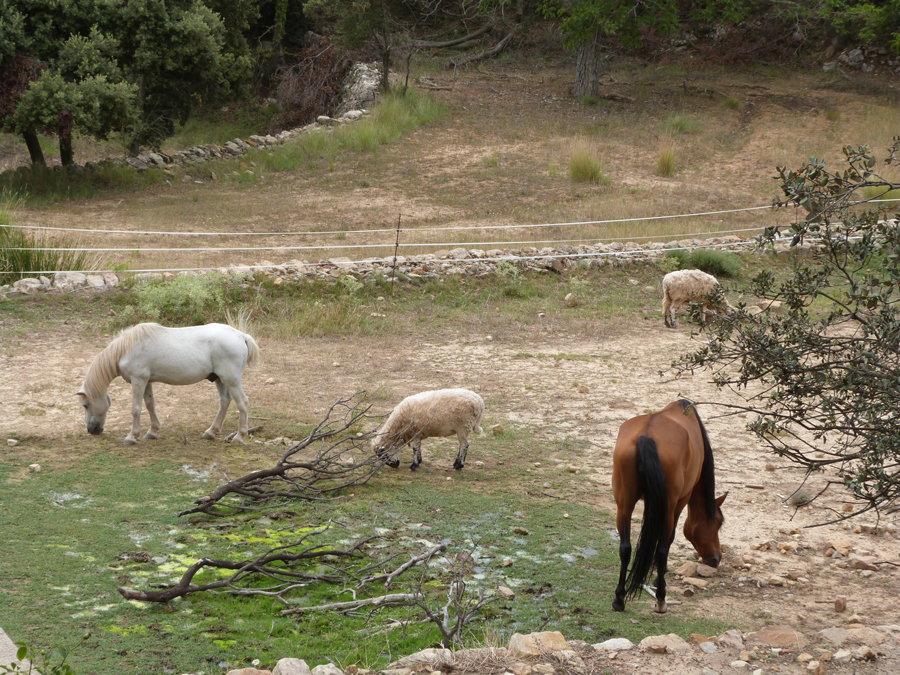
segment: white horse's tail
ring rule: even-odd
[[[248,349],[248,357],[246,365],[252,368],[261,362],[261,351],[254,339],[250,334],[250,311],[243,307],[238,310],[237,315],[232,315],[231,311],[227,308],[225,313],[228,325],[244,334],[245,342]]]
[[[251,335],[245,333],[244,336],[246,344],[248,348],[248,353],[247,366],[252,368],[261,363],[261,351],[254,339]]]

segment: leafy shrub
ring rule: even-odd
[[[741,270],[740,258],[737,254],[726,251],[711,249],[697,249],[691,253],[691,264],[696,268],[720,278],[734,278],[740,276]]]
[[[129,324],[138,321],[157,321],[167,324],[196,325],[222,319],[227,309],[236,305],[243,295],[243,290],[238,282],[238,278],[232,275],[209,274],[205,275],[180,275],[168,281],[136,284],[131,291],[137,302],[125,309],[119,316],[119,323]]]
[[[690,267],[690,253],[684,249],[672,249],[665,252],[665,261],[672,261],[666,263],[672,267],[669,271],[684,269]]]

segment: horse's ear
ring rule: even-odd
[[[716,504],[718,507],[722,507],[721,506],[728,494],[728,490],[726,492],[716,499]]]
[[[86,392],[82,389],[77,392],[76,393],[75,395],[85,400],[88,398]]]

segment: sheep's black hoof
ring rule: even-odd
[[[386,464],[392,468],[396,469],[400,466],[400,461],[398,460],[391,460],[386,462]]]
[[[458,460],[457,459],[454,463],[454,469],[458,471],[462,470],[464,466],[464,464]]]
[[[417,462],[413,462],[410,466],[410,470],[412,471],[416,471],[419,465],[419,463]]]

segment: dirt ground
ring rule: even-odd
[[[378,412],[388,412],[394,400],[423,389],[457,386],[478,390],[488,403],[483,427],[519,425],[549,439],[574,438],[589,442],[589,451],[576,458],[554,453],[530,468],[537,475],[566,473],[575,498],[615,512],[610,486],[611,452],[619,425],[632,416],[660,408],[681,395],[703,402],[736,400],[715,388],[703,374],[677,379],[664,371],[672,359],[696,346],[687,325],[672,331],[645,320],[601,341],[574,340],[551,325],[538,325],[528,334],[504,336],[447,333],[424,340],[400,336],[388,343],[377,339],[261,341],[265,363],[245,374],[245,388],[255,409],[284,408],[296,411],[297,419],[313,419],[338,397],[361,387],[388,393]],[[675,573],[670,575],[670,598],[684,603],[671,606],[670,612],[698,611],[747,630],[784,623],[803,633],[816,647],[836,649],[815,635],[818,630],[856,623],[872,628],[896,623],[900,578],[896,513],[881,520],[876,531],[871,518],[812,528],[842,508],[841,494],[830,492],[810,506],[796,510],[785,503],[802,478],[801,471],[766,453],[746,429],[742,416],[717,417],[723,409],[700,405],[716,455],[718,490],[730,493],[723,507],[727,522],[721,534],[726,558],[706,591],[689,598],[683,594],[687,586]],[[74,396],[92,356],[104,347],[106,338],[86,339],[76,322],[48,334],[10,341],[0,358],[0,429],[65,447],[86,431]],[[184,427],[199,436],[214,414],[216,402],[210,386],[157,387],[155,392],[165,431]],[[124,437],[130,424],[130,392],[120,378],[110,387],[113,403],[105,434]],[[454,448],[430,441],[419,474],[450,472]],[[869,644],[885,654],[861,672],[899,672],[897,632],[884,645]],[[645,660],[661,657],[624,655],[614,662],[629,672],[658,672]],[[670,561],[671,571],[696,557],[679,531]],[[875,557],[874,572],[848,567],[849,554]],[[468,471],[479,460],[490,466],[492,458],[479,453],[477,437],[470,449]],[[689,658],[681,672],[672,656],[665,671],[691,673],[700,672]],[[589,359],[521,358],[524,352],[549,355],[564,353]],[[845,554],[839,558],[825,557],[831,543]],[[836,598],[846,597],[846,611],[835,612]],[[142,441],[135,452],[152,451],[150,442]],[[213,445],[209,456],[221,453],[222,445]],[[780,672],[792,672],[790,656]],[[233,410],[227,424],[233,427],[237,419]],[[613,597],[611,588],[597,590]]]

